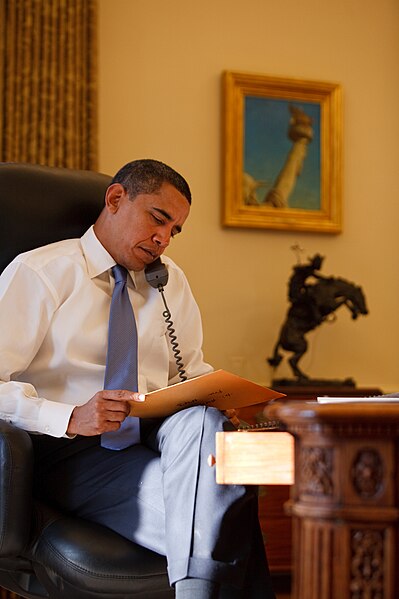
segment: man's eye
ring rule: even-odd
[[[163,220],[157,217],[156,215],[152,214],[152,216],[154,220],[157,224],[161,225],[163,224]]]

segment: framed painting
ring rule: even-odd
[[[222,221],[224,226],[274,229],[328,233],[340,233],[342,229],[342,92],[340,84],[283,78],[233,72],[223,73],[224,119],[224,192]]]

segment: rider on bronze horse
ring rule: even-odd
[[[305,334],[331,318],[333,314],[341,305],[345,305],[352,313],[352,318],[356,319],[359,314],[368,315],[365,297],[361,288],[353,283],[340,278],[322,276],[319,272],[324,258],[316,253],[307,264],[297,265],[289,281],[288,290],[288,297],[291,303],[286,319],[282,326],[278,340],[275,347],[273,357],[267,359],[269,364],[275,368],[279,365],[283,357],[278,351],[280,347],[285,350],[294,353],[288,361],[296,378],[303,380],[309,378],[298,368],[298,363],[306,351],[308,346]],[[307,282],[311,276],[317,281],[311,284]]]

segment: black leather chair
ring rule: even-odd
[[[59,512],[34,500],[32,496],[32,483],[34,472],[31,438],[26,432],[0,420],[0,586],[29,599],[48,597],[52,599],[163,599],[174,597],[174,592],[169,586],[166,571],[166,559],[127,540],[107,528]],[[103,204],[105,190],[111,177],[92,172],[0,162],[0,273],[16,254],[41,245],[69,237],[79,237],[94,222]]]

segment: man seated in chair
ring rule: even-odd
[[[232,427],[232,415],[198,405],[161,419],[139,419],[129,416],[130,403],[145,401],[145,393],[179,382],[179,372],[168,340],[160,293],[146,282],[145,268],[162,255],[173,237],[181,232],[190,211],[191,195],[187,182],[175,170],[156,160],[138,160],[125,165],[115,176],[105,194],[105,205],[95,224],[79,239],[68,239],[19,255],[0,276],[0,416],[31,433],[36,459],[35,495],[66,511],[108,527],[140,545],[167,556],[169,579],[178,599],[230,599],[273,598],[257,513],[257,488],[234,485],[216,485],[214,472],[207,464],[208,455],[214,452],[215,432]],[[172,260],[165,258],[169,279],[165,293],[174,324],[186,375],[189,379],[213,370],[204,361],[202,351],[202,329],[199,311],[184,275]]]

